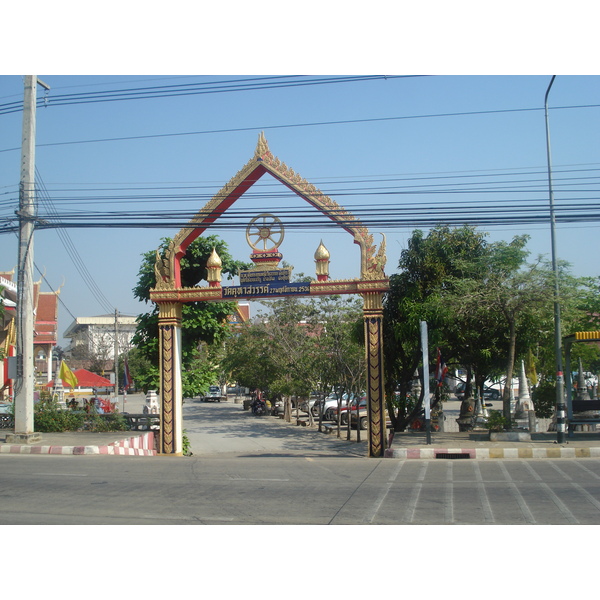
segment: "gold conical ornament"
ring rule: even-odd
[[[314,255],[316,266],[317,281],[326,281],[329,277],[329,270],[330,254],[329,252],[321,240],[320,244]]]
[[[215,247],[213,250],[207,261],[207,278],[210,287],[216,287],[220,285],[221,280],[222,266],[222,262],[216,251]]]

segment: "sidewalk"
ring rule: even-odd
[[[109,455],[132,456],[155,456],[154,443],[154,436],[152,432],[135,432],[131,431],[102,433],[86,432],[41,433],[41,443],[33,444],[11,444],[6,442],[6,434],[12,432],[8,430],[0,430],[0,454],[30,454],[77,455]]]
[[[83,431],[75,432],[41,433],[41,442],[34,444],[11,444],[6,442],[6,434],[13,431],[0,429],[0,454],[34,454],[71,455],[109,455],[132,456],[155,456],[154,443],[154,435],[150,432],[138,432],[132,431],[96,433]],[[126,397],[120,396],[120,409],[124,406],[126,411],[133,414],[141,414],[145,403],[145,396],[141,394],[134,394]]]
[[[517,459],[600,458],[600,432],[574,432],[572,437],[565,436],[565,443],[557,444],[557,432],[531,433],[531,441],[490,441],[487,430],[462,433],[451,433],[435,432],[431,434],[431,445],[427,444],[426,434],[422,432],[405,432],[395,434],[390,448],[386,450],[385,457],[407,459],[462,458],[485,459]]]
[[[409,431],[396,433],[392,438],[390,446],[385,451],[384,458],[411,459],[461,458],[480,459],[496,459],[591,458],[600,458],[600,431],[588,432],[574,432],[572,438],[565,434],[565,443],[557,444],[557,432],[545,432],[531,433],[531,441],[489,441],[489,431],[482,429],[469,432],[431,432],[430,443],[428,445],[426,432],[417,432]],[[361,441],[367,453],[367,431],[361,431]],[[356,445],[357,431],[352,429],[350,442]],[[340,434],[341,439],[346,440],[347,435],[346,428],[342,427]],[[316,430],[317,423],[312,428],[306,422],[300,429]],[[329,424],[331,431],[328,436],[337,435],[337,428]],[[306,417],[299,420],[306,421]]]
[[[337,427],[325,422],[322,433],[318,431],[318,422],[310,427],[304,414],[297,423],[294,413],[290,424],[277,417],[268,416],[256,418],[238,404],[230,402],[212,405],[189,401],[184,404],[184,424],[195,456],[208,456],[225,451],[239,454],[261,452],[269,455],[277,450],[287,450],[291,452],[330,453],[351,457],[367,457],[367,431],[360,431],[360,442],[357,442],[357,430],[352,430],[348,441],[346,428],[342,427],[338,438]],[[395,434],[390,447],[385,450],[385,458],[408,459],[566,459],[600,458],[600,432],[575,432],[571,438],[567,436],[564,443],[558,445],[556,432],[531,433],[531,441],[489,442],[488,431],[468,432],[432,432],[430,445],[424,432],[403,432]],[[153,432],[123,432],[101,433],[86,432],[42,433],[42,442],[35,445],[5,443],[7,430],[0,430],[0,453],[23,454],[49,454],[155,456]],[[141,412],[142,398],[130,398],[127,404],[128,413]],[[262,422],[266,428],[256,429],[257,424]],[[225,449],[219,448],[219,444],[227,444]]]

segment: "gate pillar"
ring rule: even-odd
[[[161,454],[182,455],[183,449],[181,364],[182,360],[181,333],[181,326],[182,304],[177,302],[161,302],[159,306],[159,353],[161,360],[159,365],[160,373],[160,395],[161,403],[160,435],[158,451]]]
[[[383,335],[382,329],[383,311],[382,292],[363,293],[364,305],[363,309],[365,332],[365,342],[367,377],[367,402],[369,427],[368,432],[369,442],[368,457],[383,457],[385,448],[385,413],[384,390],[383,355]]]

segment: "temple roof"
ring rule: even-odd
[[[33,297],[35,321],[34,324],[34,344],[38,345],[43,344],[47,344],[56,345],[58,336],[58,297],[59,291],[51,292],[44,292],[40,291],[41,281],[33,283]],[[0,286],[4,287],[4,295],[9,298],[16,300],[15,270],[7,272],[0,272]],[[11,310],[13,318],[17,315]]]

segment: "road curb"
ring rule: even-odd
[[[43,454],[56,455],[104,455],[127,456],[156,456],[157,452],[154,449],[154,432],[148,432],[141,435],[118,441],[105,445],[79,446],[35,445],[24,445],[6,444],[0,445],[0,453],[11,454],[30,454],[39,455]]]
[[[400,459],[419,459],[423,460],[432,459],[462,458],[479,459],[559,459],[600,458],[600,447],[565,447],[559,446],[551,448],[535,448],[531,447],[515,448],[404,448],[396,449],[392,448],[385,450],[384,457]]]

